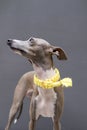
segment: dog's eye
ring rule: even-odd
[[[30,42],[34,42],[34,38],[32,36],[29,40]]]
[[[35,44],[35,41],[33,37],[29,38],[28,42],[29,40],[29,45],[32,46],[36,45]]]

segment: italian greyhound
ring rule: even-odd
[[[6,42],[9,46],[14,52],[27,58],[32,64],[34,71],[29,72],[23,75],[20,79],[15,89],[12,106],[11,107],[7,124],[5,130],[9,130],[12,123],[18,111],[19,113],[17,117],[14,122],[15,123],[16,123],[21,113],[23,104],[23,100],[26,95],[30,97],[30,107],[29,111],[30,117],[29,126],[29,130],[34,130],[36,121],[40,116],[47,117],[51,117],[53,122],[53,130],[61,130],[60,119],[62,114],[64,102],[64,97],[63,88],[62,86],[49,89],[45,89],[35,85],[34,82],[34,74],[36,74],[39,79],[44,80],[48,79],[54,76],[55,74],[53,60],[52,56],[53,54],[56,55],[59,60],[66,60],[67,58],[67,57],[63,49],[59,47],[51,45],[51,44],[44,40],[42,39],[32,37],[25,41],[24,41],[13,39],[14,40],[10,39]]]

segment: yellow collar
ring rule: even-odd
[[[34,76],[34,83],[38,86],[45,89],[51,89],[51,88],[63,86],[64,87],[72,87],[72,79],[70,78],[65,78],[61,80],[60,79],[60,74],[58,69],[57,68],[53,71],[55,71],[55,77],[54,75],[51,79],[41,80],[35,75]]]

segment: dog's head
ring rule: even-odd
[[[25,56],[23,57],[27,57],[30,61],[35,62],[35,61],[38,62],[44,62],[44,58],[46,60],[52,59],[52,56],[53,54],[57,56],[59,60],[66,60],[67,58],[67,57],[63,49],[59,47],[54,46],[50,44],[46,41],[42,39],[38,38],[31,37],[30,39],[29,37],[29,39],[25,41],[18,40],[12,39],[14,40],[10,39],[8,40],[7,43],[13,51],[19,54]]]

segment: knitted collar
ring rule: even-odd
[[[56,67],[54,71],[55,71],[55,76],[52,77],[52,78],[44,80],[40,80],[35,74],[34,77],[34,81],[35,85],[36,85],[44,89],[50,89],[56,87],[62,87],[60,86],[65,87],[72,87],[72,79],[70,78],[65,78],[61,80],[60,79],[60,74],[58,69]]]

